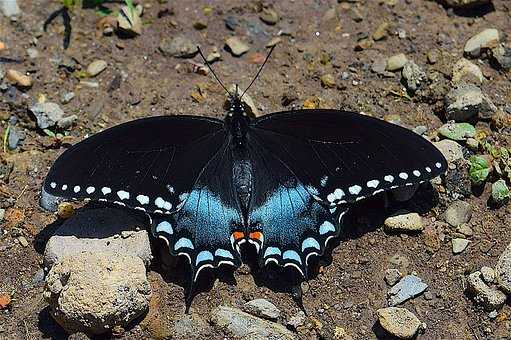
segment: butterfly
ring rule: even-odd
[[[104,130],[70,147],[54,162],[43,184],[41,203],[48,206],[54,197],[81,200],[87,199],[113,203],[143,212],[150,216],[154,236],[165,241],[171,254],[188,258],[194,283],[204,268],[216,268],[222,265],[238,266],[242,263],[240,246],[246,243],[255,246],[260,266],[275,262],[278,266],[295,268],[303,277],[307,277],[310,257],[322,255],[329,241],[338,235],[343,219],[351,204],[382,192],[423,183],[445,172],[447,168],[446,158],[428,140],[405,128],[368,116],[346,111],[322,109],[284,111],[256,118],[249,117],[241,95],[237,92],[229,96],[229,106],[224,120],[195,116],[161,116],[138,119]]]

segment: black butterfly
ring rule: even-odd
[[[230,95],[230,106],[224,120],[194,116],[163,116],[140,119],[113,127],[88,138],[67,150],[55,161],[44,183],[42,194],[43,205],[53,196],[76,199],[89,199],[114,203],[142,211],[151,216],[154,235],[167,241],[171,255],[185,255],[190,263],[194,282],[203,268],[214,268],[224,264],[237,266],[241,263],[240,244],[251,242],[256,248],[261,266],[273,262],[281,266],[293,266],[306,278],[309,257],[322,255],[328,241],[338,235],[341,220],[349,204],[385,191],[425,182],[445,172],[447,165],[445,158],[429,141],[409,130],[374,118],[346,111],[316,109],[281,112],[253,119],[248,116],[240,95]]]

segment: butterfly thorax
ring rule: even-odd
[[[250,122],[250,118],[247,114],[246,105],[242,102],[240,98],[236,96],[229,99],[227,107],[227,113],[224,121],[226,128],[229,132],[232,139],[233,144],[239,146],[243,146],[246,142],[246,138],[249,127]]]

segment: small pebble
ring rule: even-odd
[[[259,16],[261,20],[265,23],[269,25],[275,25],[279,20],[279,16],[277,12],[272,8],[263,8],[263,9]]]
[[[482,279],[488,284],[493,283],[495,279],[495,272],[493,268],[485,266],[483,266],[480,270]]]
[[[378,41],[383,39],[387,36],[387,32],[389,25],[387,22],[384,22],[380,24],[372,35],[373,40]]]
[[[402,303],[423,293],[429,286],[425,283],[418,277],[414,275],[406,275],[396,284],[389,290],[388,295],[388,301],[390,306],[398,305]]]
[[[454,141],[446,139],[436,142],[432,143],[437,147],[449,163],[454,163],[458,160],[464,159],[463,155],[463,151],[461,145]]]
[[[321,77],[321,83],[323,87],[328,88],[335,88],[336,84],[334,76],[331,74],[326,74],[322,76]]]
[[[39,57],[39,53],[37,49],[33,48],[27,48],[26,52],[27,52],[28,57],[31,59],[35,59]]]
[[[427,77],[425,72],[416,64],[412,61],[407,61],[403,67],[402,72],[402,76],[406,87],[409,91],[414,92],[418,90]]]
[[[22,88],[28,88],[32,86],[33,84],[32,79],[28,76],[23,74],[18,71],[12,69],[8,69],[5,75],[5,76],[8,81],[15,86]]]
[[[470,123],[466,123],[462,122],[462,123],[449,122],[440,127],[438,132],[441,136],[457,141],[464,141],[465,139],[474,137],[476,133],[476,129]]]
[[[401,53],[400,54],[394,55],[387,59],[387,63],[386,70],[389,71],[396,71],[402,69],[408,61],[408,60],[405,54]]]
[[[447,223],[454,227],[457,227],[462,224],[468,223],[472,217],[472,213],[473,209],[471,204],[463,201],[457,200],[450,205],[447,209],[444,214],[444,218]]]
[[[20,236],[19,238],[18,236],[18,240],[20,244],[24,247],[26,247],[30,244],[29,243],[27,240],[24,236]]]
[[[401,211],[397,215],[389,217],[384,221],[384,229],[389,232],[413,232],[422,231],[424,228],[422,221],[422,217],[416,213],[409,213]]]
[[[73,92],[65,92],[61,97],[61,103],[66,104],[70,102],[75,96],[75,93]]]
[[[95,60],[88,65],[87,69],[87,73],[90,77],[94,77],[98,75],[102,72],[107,68],[107,62],[103,60]]]
[[[499,33],[497,29],[492,28],[490,29],[486,29],[472,37],[466,42],[464,49],[464,53],[472,57],[479,57],[482,50],[498,46],[500,40]]]
[[[164,38],[160,43],[159,48],[160,52],[165,56],[169,57],[184,58],[189,58],[194,56],[198,53],[198,49],[196,44],[195,44],[189,39],[183,36],[176,36],[171,38],[169,37]]]
[[[385,280],[388,285],[393,286],[400,280],[402,276],[401,272],[397,269],[387,269],[385,272]]]
[[[247,44],[243,43],[240,39],[234,36],[227,39],[226,40],[226,45],[231,53],[235,56],[237,56],[237,57],[242,55],[250,50],[250,48]]]
[[[414,338],[422,326],[421,321],[411,312],[407,308],[392,307],[377,309],[378,320],[383,329],[384,329],[389,333],[399,339],[410,339]]]
[[[0,42],[0,52],[6,49],[7,48],[5,43],[1,41]]]
[[[484,78],[483,74],[480,68],[475,64],[464,58],[462,58],[453,66],[452,75],[452,83],[457,84],[463,82],[479,84],[483,82]]]
[[[470,241],[466,239],[460,238],[456,238],[452,239],[452,250],[453,254],[459,254],[463,252],[467,247]]]

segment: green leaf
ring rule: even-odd
[[[457,141],[462,141],[475,136],[476,132],[475,128],[471,124],[463,122],[459,123],[450,122],[443,125],[439,130],[439,134],[449,139]]]
[[[55,133],[48,129],[43,129],[43,132],[47,135],[51,137],[55,137],[56,136]]]
[[[135,12],[135,7],[133,3],[133,0],[125,0],[125,2],[130,11],[131,15],[133,16]]]
[[[478,185],[483,183],[487,178],[490,172],[490,165],[486,158],[482,156],[477,155],[473,156],[469,159],[470,168],[469,169],[469,177],[474,185]]]

